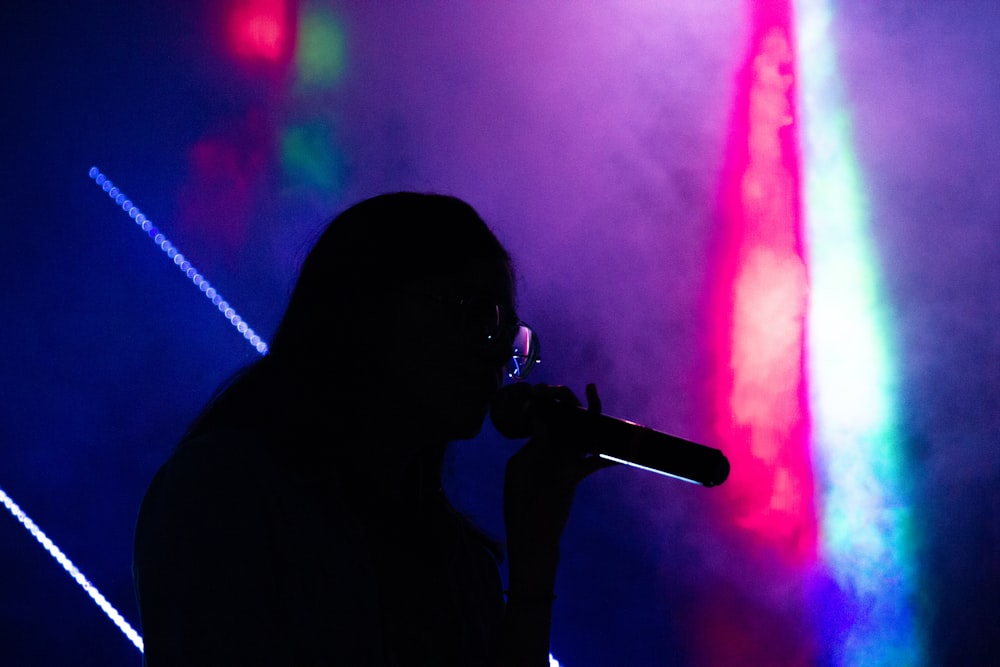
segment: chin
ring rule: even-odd
[[[437,416],[437,422],[447,440],[465,440],[477,437],[480,433],[489,411],[490,405],[497,389],[492,377],[487,378],[486,383],[481,376],[477,384],[469,382],[461,385],[464,389],[452,392],[447,397],[443,396],[433,411]]]
[[[455,424],[452,430],[452,435],[448,440],[464,440],[476,438],[480,434],[486,416],[485,411],[476,418]]]
[[[481,403],[474,406],[466,406],[462,409],[454,412],[448,422],[449,440],[463,440],[475,438],[480,434],[488,412],[488,404]]]

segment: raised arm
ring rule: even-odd
[[[560,559],[560,540],[569,515],[576,487],[586,476],[613,463],[585,454],[546,429],[544,422],[534,424],[534,436],[508,461],[504,492],[504,509],[509,559],[509,578],[500,663],[505,667],[546,667],[549,663],[550,633],[557,567]],[[566,387],[536,385],[532,389],[541,399],[580,404],[574,394]],[[601,406],[595,387],[587,385],[588,409],[600,412]]]

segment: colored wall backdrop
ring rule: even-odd
[[[0,499],[35,522],[128,623],[139,629],[130,575],[132,528],[144,489],[200,406],[227,377],[259,354],[246,339],[272,335],[304,254],[328,217],[364,197],[400,188],[455,194],[476,206],[516,258],[522,315],[545,340],[541,382],[599,386],[606,412],[721,448],[734,464],[729,482],[711,490],[627,468],[603,471],[582,486],[565,538],[552,648],[561,665],[990,665],[1000,650],[1000,297],[1000,6],[990,0],[951,3],[844,0],[694,0],[528,4],[231,0],[180,3],[107,1],[4,8],[5,75],[1,311]],[[138,665],[138,649],[9,511],[0,513],[0,664]],[[448,492],[489,532],[501,538],[500,496],[503,462],[517,447],[486,426],[478,439],[455,444],[448,466]],[[120,190],[94,184],[95,166]]]

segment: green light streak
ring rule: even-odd
[[[915,591],[914,538],[894,402],[898,390],[887,325],[889,316],[883,300],[875,255],[868,230],[868,214],[862,180],[852,146],[852,134],[829,32],[831,14],[826,0],[797,1],[799,89],[803,136],[806,238],[810,269],[809,356],[814,449],[822,482],[821,554],[853,608],[844,611],[853,619],[832,659],[839,665],[920,665],[924,659],[914,611]]]

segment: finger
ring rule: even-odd
[[[586,384],[585,392],[588,408],[587,406],[588,411],[598,413],[598,414],[602,412],[602,407],[600,398],[597,391],[596,385],[593,383]]]

